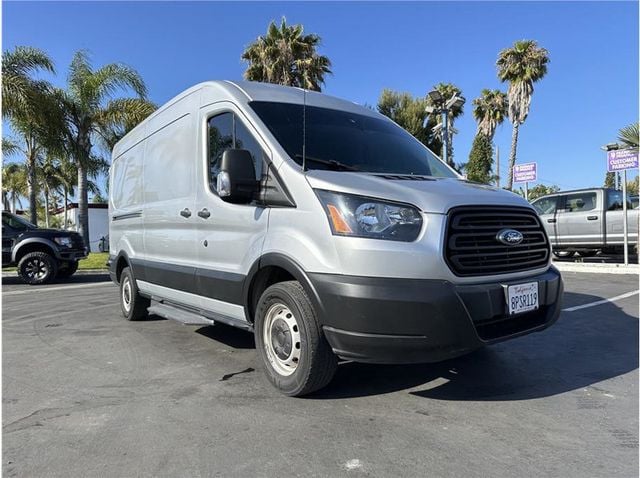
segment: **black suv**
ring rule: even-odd
[[[41,229],[22,218],[3,210],[2,215],[2,267],[8,267],[17,266],[20,277],[28,284],[40,284],[52,281],[55,277],[64,278],[69,277],[75,273],[78,267],[78,260],[87,257],[88,251],[80,234],[71,231],[52,229]]]

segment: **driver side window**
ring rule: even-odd
[[[261,180],[267,156],[257,141],[245,125],[239,120],[235,114],[228,112],[211,117],[208,122],[208,140],[209,182],[211,190],[215,192],[216,188],[216,181],[220,168],[223,152],[228,149],[243,149],[248,150],[251,154],[254,162],[256,173],[256,179]]]

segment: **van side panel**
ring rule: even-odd
[[[143,222],[142,224],[144,187],[143,180],[144,127],[138,127],[135,131],[131,132],[122,143],[119,156],[114,156],[110,170],[109,207],[109,219],[110,223],[109,234],[109,247],[112,254],[116,255],[121,252],[125,252],[130,258],[144,256],[143,233]]]
[[[145,142],[144,165],[144,236],[145,260],[143,264],[145,281],[162,286],[184,291],[192,291],[194,286],[194,276],[197,259],[195,255],[195,246],[197,222],[194,208],[195,194],[196,144],[196,126],[192,110],[195,106],[194,95],[189,95],[150,120],[148,127],[149,134]],[[186,215],[184,211],[189,211],[190,215]]]

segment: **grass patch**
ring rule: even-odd
[[[107,270],[106,263],[109,255],[107,251],[103,253],[89,253],[87,258],[79,261],[79,270],[94,270],[98,269]]]

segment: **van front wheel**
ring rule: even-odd
[[[282,393],[289,396],[302,396],[323,388],[332,380],[337,367],[337,359],[323,335],[312,304],[300,283],[296,281],[288,281],[275,284],[266,289],[259,301],[256,313],[255,328],[256,345],[268,379]]]

